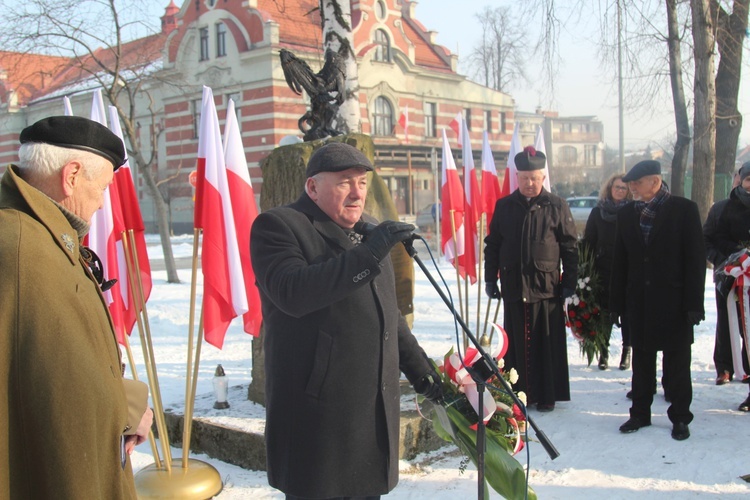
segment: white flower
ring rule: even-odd
[[[527,398],[525,392],[521,391],[520,390],[517,394],[518,399],[522,402],[524,406],[527,406]]]
[[[515,368],[511,368],[508,373],[509,381],[511,384],[515,384],[518,380],[519,376]]]
[[[502,369],[504,366],[505,365],[504,358],[501,358],[497,359],[497,365],[499,369]]]

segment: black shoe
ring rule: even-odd
[[[717,385],[723,385],[728,384],[732,379],[732,375],[726,370],[717,376],[715,383]]]
[[[632,417],[619,427],[620,433],[630,433],[638,431],[642,427],[650,426],[651,424],[650,422],[646,422],[636,417]]]
[[[555,403],[548,404],[542,403],[538,403],[537,406],[537,410],[540,412],[550,412],[554,411],[555,407]]]
[[[750,395],[739,405],[738,410],[744,412],[750,412]]]
[[[631,347],[627,346],[624,346],[623,349],[619,366],[619,370],[626,370],[630,368],[631,362]]]
[[[680,441],[688,439],[690,436],[690,434],[688,425],[680,422],[676,422],[673,426],[671,433],[671,437],[676,440]]]
[[[601,353],[599,357],[598,364],[599,369],[602,370],[606,370],[608,367],[608,353]]]

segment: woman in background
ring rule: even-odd
[[[600,279],[600,291],[599,304],[604,310],[605,317],[609,318],[608,310],[609,288],[616,232],[616,214],[619,209],[632,199],[627,185],[622,179],[624,174],[619,173],[611,175],[601,188],[597,206],[592,209],[587,222],[582,243],[587,246],[594,256],[594,267]],[[630,367],[631,353],[629,329],[627,319],[623,317],[621,326],[622,340],[622,353],[619,368],[624,371]],[[598,362],[599,369],[603,370],[607,369],[609,354],[607,349],[600,354]],[[608,348],[613,324],[610,320],[606,336],[606,344]]]

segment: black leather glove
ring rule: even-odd
[[[413,385],[416,392],[432,402],[440,404],[443,400],[443,393],[441,377],[437,372],[431,371],[422,377]]]
[[[692,325],[697,325],[704,319],[704,315],[702,312],[694,311],[689,311],[685,314],[687,314],[687,318],[688,322]]]
[[[562,291],[562,295],[563,299],[565,299],[569,298],[574,295],[575,291],[575,290],[571,288],[563,287]]]
[[[610,317],[609,315],[610,322],[614,325],[618,327],[622,327],[621,323],[620,316],[618,313],[614,312],[610,312]]]
[[[491,299],[501,299],[501,294],[500,290],[496,281],[494,282],[485,282],[485,291],[487,296]]]
[[[376,259],[380,261],[387,257],[390,251],[397,243],[405,241],[411,237],[416,228],[411,224],[394,221],[384,221],[375,227],[363,241],[362,244],[368,248]]]

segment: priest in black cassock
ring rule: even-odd
[[[504,300],[504,326],[509,336],[509,348],[505,358],[505,369],[516,368],[519,378],[514,390],[526,392],[528,405],[536,403],[538,411],[553,411],[556,401],[568,401],[570,396],[563,300],[574,293],[577,276],[577,233],[569,207],[565,200],[544,190],[546,156],[529,146],[515,156],[514,161],[517,169],[518,189],[511,194],[497,201],[485,243],[485,278],[487,296]]]

